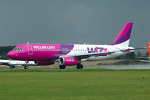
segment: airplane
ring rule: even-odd
[[[10,66],[10,68],[15,68],[15,66],[26,66],[23,68],[27,69],[29,67],[25,64],[29,64],[27,65],[32,66],[45,65],[51,65],[54,63],[51,63],[47,62],[46,64],[45,60],[43,64],[43,61],[36,62],[34,61],[28,61],[28,63],[26,63],[26,61],[12,60],[1,60],[0,58],[0,65],[5,66]]]
[[[26,44],[22,44],[17,46],[7,54],[8,57],[15,60],[32,61],[38,62],[40,61],[52,63],[56,62],[60,62],[59,68],[61,69],[65,69],[67,65],[68,66],[71,66],[76,65],[77,69],[83,69],[83,65],[80,63],[83,61],[95,61],[104,60],[116,57],[127,54],[128,53],[136,51],[134,47],[129,47],[129,44],[130,38],[133,22],[127,22],[120,32],[116,38],[111,44],[107,45],[96,45],[78,44],[29,44],[31,43]],[[112,35],[111,33],[110,35]]]
[[[147,42],[147,46],[149,55],[149,57],[138,57],[141,58],[148,59],[146,60],[139,60],[137,61],[146,62],[150,62],[150,44],[149,42]]]

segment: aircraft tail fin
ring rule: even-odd
[[[118,45],[128,47],[129,45],[130,37],[132,28],[133,22],[127,22],[120,32],[116,38],[113,42],[114,43],[109,44],[112,45]]]
[[[147,41],[147,46],[149,54],[149,59],[150,57],[150,43],[148,42]]]

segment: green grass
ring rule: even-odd
[[[150,70],[118,70],[92,69],[86,70],[50,70],[46,71],[38,70],[18,70],[0,71],[0,100],[146,100],[150,98]],[[143,80],[142,75],[146,75],[145,76]]]

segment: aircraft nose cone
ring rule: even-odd
[[[10,52],[8,52],[7,56],[12,59],[16,56],[15,55],[11,50]]]

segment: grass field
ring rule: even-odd
[[[148,100],[150,97],[150,70],[115,70],[95,69],[97,70],[91,69],[85,69],[81,70],[50,70],[46,71],[38,70],[16,70],[0,71],[0,100]]]

